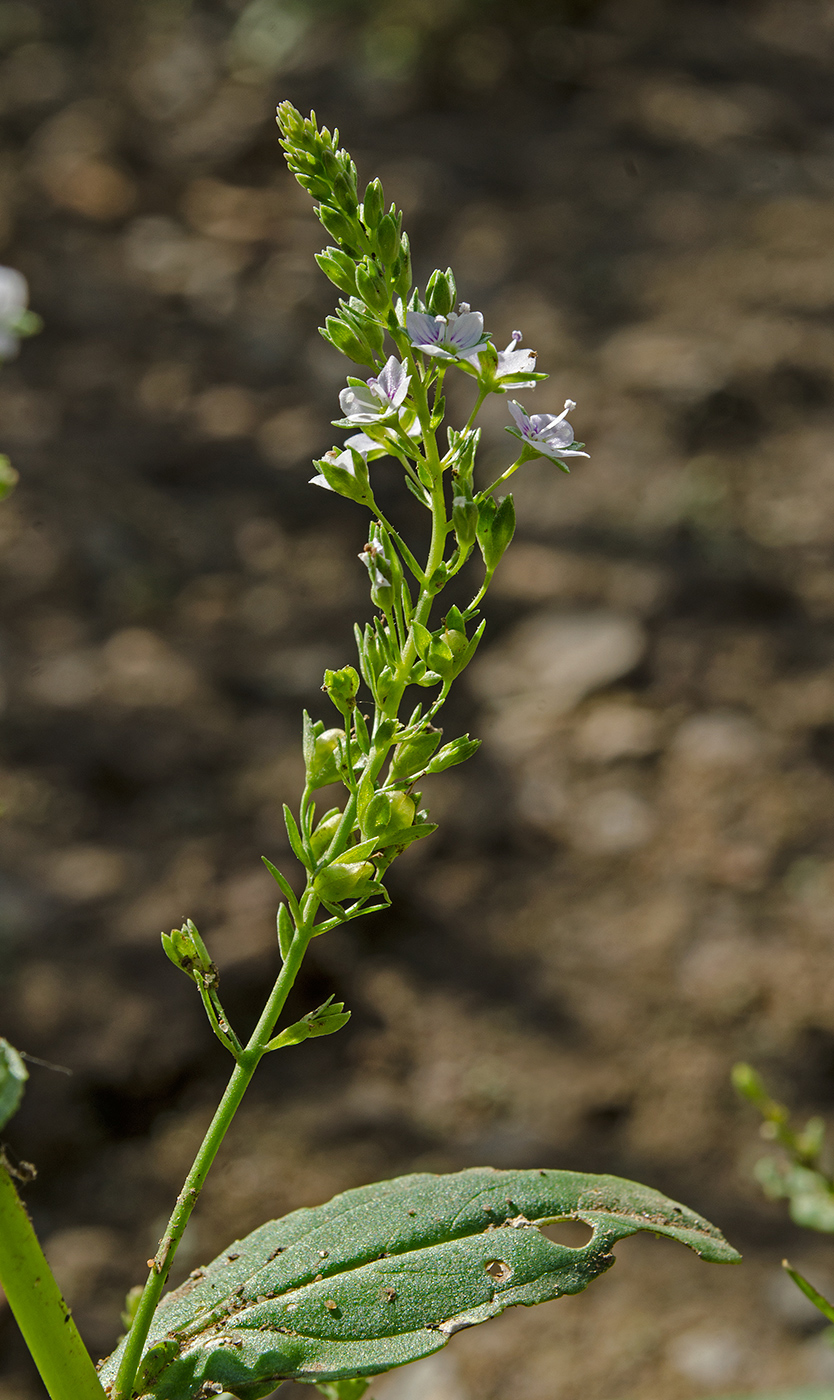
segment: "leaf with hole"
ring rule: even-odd
[[[217,1384],[244,1400],[259,1400],[286,1379],[321,1382],[378,1374],[440,1350],[455,1332],[484,1321],[517,1304],[530,1305],[580,1291],[614,1263],[613,1246],[618,1240],[643,1230],[678,1239],[708,1261],[732,1263],[740,1258],[715,1227],[687,1208],[646,1187],[619,1178],[550,1170],[502,1171],[480,1167],[449,1175],[416,1174],[347,1191],[320,1207],[298,1210],[253,1232],[163,1299],[148,1339],[148,1349],[166,1342],[166,1361],[142,1393],[149,1400],[191,1400]],[[594,1232],[583,1248],[551,1242],[539,1228],[563,1219],[583,1220]],[[100,1378],[106,1387],[115,1378],[121,1347],[104,1363]]]

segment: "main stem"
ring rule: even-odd
[[[0,1158],[0,1276],[9,1305],[39,1372],[51,1400],[104,1400],[104,1393],[91,1358],[85,1347],[40,1246],[28,1215],[7,1169]]]
[[[270,1039],[274,1026],[296,977],[310,939],[318,900],[311,889],[301,903],[303,923],[292,943],[289,954],[257,1026],[237,1064],[183,1186],[156,1255],[128,1336],[113,1391],[112,1400],[132,1400],[135,1381],[147,1337],[181,1238],[214,1159]],[[430,430],[428,406],[424,390],[419,407],[425,453],[433,477],[432,500],[432,537],[424,576],[429,579],[441,562],[445,548],[447,524],[441,469],[434,433]],[[382,709],[384,716],[396,716],[416,653],[412,625],[402,654],[396,680]],[[329,856],[348,840],[356,805],[352,796],[345,813]],[[423,586],[413,619],[425,625],[431,610],[433,594]],[[369,761],[381,765],[388,747],[373,750]],[[81,1394],[72,1400],[85,1400]]]
[[[132,1400],[134,1385],[146,1340],[178,1246],[208,1173],[265,1050],[275,1024],[297,975],[309,941],[309,933],[298,932],[290,948],[288,956],[258,1023],[234,1070],[179,1195],[156,1254],[128,1336],[114,1386],[112,1400]],[[81,1400],[80,1392],[78,1397],[67,1396],[67,1400]]]

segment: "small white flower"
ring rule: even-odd
[[[504,350],[494,352],[497,358],[493,369],[487,355],[481,354],[478,360],[478,369],[481,374],[488,375],[490,382],[495,381],[496,389],[503,392],[509,387],[520,389],[536,387],[537,379],[524,377],[536,372],[537,351],[518,348],[522,337],[522,332],[517,330],[512,332],[511,340]],[[501,386],[502,379],[508,381],[507,385]]]
[[[350,445],[346,445],[344,449],[340,452],[334,448],[325,453],[322,460],[335,467],[344,470],[356,483],[357,489],[361,489],[361,484],[357,476],[357,465],[351,447],[358,451],[354,440],[350,440]],[[323,474],[319,474],[310,479],[309,483],[330,491],[334,489]],[[360,457],[365,453],[359,452]]]
[[[369,379],[365,385],[353,385],[342,390],[339,395],[340,405],[345,419],[356,424],[377,422],[389,416],[400,408],[407,394],[410,378],[402,364],[392,355],[377,377]]]
[[[19,344],[19,333],[16,328],[26,312],[28,301],[28,283],[19,271],[0,265],[0,359],[10,359],[17,355]]]
[[[518,428],[507,430],[527,445],[536,449],[537,454],[558,462],[567,457],[589,457],[588,453],[573,445],[575,441],[573,430],[566,420],[567,414],[577,406],[573,400],[566,400],[563,412],[559,416],[546,413],[527,415],[522,406],[513,400],[508,406]]]
[[[406,326],[413,347],[426,354],[451,361],[461,359],[476,360],[478,350],[486,341],[482,313],[470,311],[468,303],[460,303],[459,313],[451,312],[446,316],[434,316],[426,312],[407,311],[406,316]]]

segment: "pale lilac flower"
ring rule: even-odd
[[[364,385],[349,386],[340,392],[339,398],[344,418],[351,423],[373,423],[389,416],[400,408],[407,394],[410,378],[404,366],[392,355],[377,377],[369,379]]]
[[[506,430],[517,437],[526,445],[534,448],[539,455],[558,461],[566,457],[589,457],[587,453],[574,446],[574,431],[566,420],[567,414],[576,407],[576,402],[567,399],[562,413],[558,416],[546,413],[528,415],[516,401],[511,401],[509,405],[510,412],[517,426]]]
[[[28,302],[28,283],[19,271],[0,265],[0,360],[13,358],[17,354],[19,345],[19,332],[17,328],[25,314]]]
[[[406,311],[406,326],[413,347],[429,355],[448,360],[475,360],[479,349],[487,339],[483,329],[483,315],[479,312],[472,312],[468,303],[460,303],[458,313],[451,312],[446,316],[434,316],[426,312]]]
[[[490,357],[482,352],[478,358],[478,369],[480,373],[487,376],[490,382],[495,381],[495,389],[504,393],[508,387],[521,389],[535,387],[538,379],[525,377],[536,372],[537,351],[517,348],[522,338],[522,331],[515,330],[509,343],[503,351],[495,351],[496,359],[494,366],[490,363]],[[504,387],[499,382],[503,380],[509,381]]]

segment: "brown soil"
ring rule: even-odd
[[[268,1217],[366,1181],[414,1169],[544,1165],[619,1173],[655,1185],[713,1218],[746,1254],[742,1269],[718,1270],[664,1241],[627,1241],[616,1269],[587,1293],[462,1334],[438,1357],[375,1386],[379,1400],[685,1400],[708,1393],[834,1382],[834,1353],[777,1266],[786,1253],[822,1287],[834,1283],[834,1255],[824,1238],[800,1233],[751,1181],[757,1129],[727,1083],[735,1059],[753,1060],[802,1114],[834,1105],[834,264],[834,16],[814,0],[631,0],[599,6],[339,3],[298,8],[258,36],[264,4],[8,0],[0,6],[2,260],[24,270],[45,327],[0,379],[0,435],[23,480],[0,514],[3,711],[0,741],[3,1033],[27,1051],[72,1069],[72,1078],[36,1068],[8,1141],[40,1171],[26,1198],[92,1349],[112,1348],[124,1291],[140,1278],[227,1068],[187,984],[161,956],[158,932],[192,915],[216,955],[232,1020],[251,1025],[275,970],[274,888],[257,857],[289,863],[279,804],[298,797],[300,708],[324,717],[321,670],[353,660],[351,622],[370,613],[357,553],[366,537],[359,508],[307,488],[310,458],[326,449],[344,366],[315,330],[333,299],[311,256],[324,242],[308,201],[283,172],[270,114],[283,95],[340,127],[362,170],[405,207],[421,277],[447,261],[502,346],[517,325],[553,378],[527,404],[557,411],[568,394],[592,456],[567,478],[543,463],[517,477],[518,537],[490,596],[488,639],[445,723],[486,737],[479,757],[426,790],[443,832],[404,858],[391,880],[395,910],[316,943],[293,1001],[300,1014],[333,992],[354,1010],[346,1032],[265,1062],[183,1246],[181,1273]],[[0,1400],[31,1400],[42,1393],[5,1312]],[[486,413],[484,470],[506,459],[505,402]],[[422,528],[394,476],[380,494],[409,530]]]

